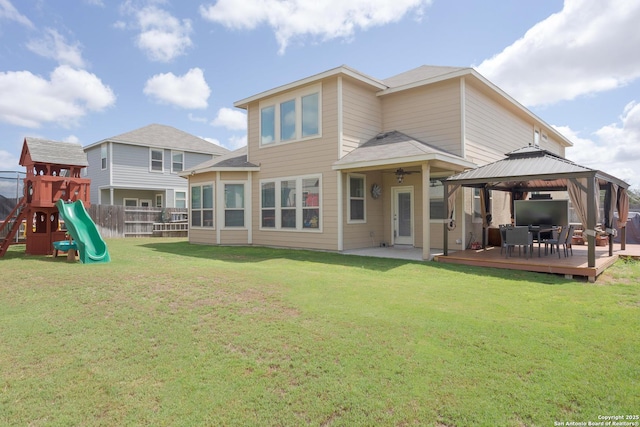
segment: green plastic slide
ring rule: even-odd
[[[88,214],[81,200],[70,203],[65,203],[62,199],[55,203],[61,218],[65,222],[68,232],[76,243],[80,261],[85,264],[94,263],[109,262],[110,258],[106,244],[99,232],[96,225]]]

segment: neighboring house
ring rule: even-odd
[[[187,207],[188,199],[188,185],[179,175],[182,171],[228,152],[227,149],[172,127],[158,124],[152,124],[133,131],[99,141],[84,148],[89,162],[87,177],[91,179],[91,203],[96,204],[159,207]]]
[[[423,258],[429,259],[431,249],[442,248],[444,243],[445,205],[442,180],[461,171],[504,158],[506,153],[527,146],[537,146],[563,157],[571,142],[471,68],[423,66],[384,80],[374,79],[345,65],[313,76],[272,89],[236,102],[235,106],[246,110],[248,119],[248,147],[185,171],[190,187],[190,242],[202,244],[242,244],[304,248],[338,251],[384,245],[407,245],[423,248]],[[478,241],[482,225],[479,193],[472,189],[459,190],[455,205],[456,229],[448,233],[450,249],[464,249],[473,233]],[[494,223],[510,222],[508,197],[495,191],[492,202]]]

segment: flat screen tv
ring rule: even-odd
[[[515,201],[514,207],[515,225],[554,225],[569,226],[569,200],[523,200],[521,201]]]

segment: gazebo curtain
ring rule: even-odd
[[[581,222],[584,229],[586,230],[587,218],[587,178],[572,178],[567,180],[567,188],[571,202]]]
[[[452,221],[454,218],[455,199],[456,197],[457,191],[460,187],[459,183],[448,187],[448,194],[446,195],[447,199],[447,220]]]
[[[618,217],[619,215],[618,222],[618,228],[625,227],[628,219],[629,209],[629,199],[628,195],[627,190],[623,188],[624,189],[619,189],[617,196],[617,201]]]
[[[492,222],[491,207],[491,191],[485,187],[480,188],[480,192],[479,197],[480,195],[481,214],[483,222],[483,227],[488,228]]]

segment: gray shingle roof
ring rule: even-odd
[[[115,142],[119,143],[177,150],[218,155],[226,154],[230,151],[225,148],[170,126],[157,124],[152,124],[147,126],[109,138],[103,140],[85,147],[85,149],[105,142]]]
[[[495,189],[521,188],[525,189],[552,190],[566,188],[566,179],[573,176],[581,176],[594,175],[602,182],[613,182],[626,188],[628,184],[623,181],[602,172],[579,165],[569,160],[545,150],[532,146],[523,148],[507,153],[507,158],[460,173],[447,179],[449,183],[468,185],[487,183]]]
[[[57,165],[84,166],[88,165],[86,154],[80,144],[54,141],[30,137],[26,137],[24,142],[27,146],[32,161],[39,163],[48,163]]]
[[[364,143],[338,161],[334,163],[334,166],[341,167],[346,167],[350,165],[363,164],[375,162],[402,162],[411,161],[414,159],[420,160],[426,157],[439,157],[471,167],[471,163],[456,155],[413,138],[403,133],[396,131],[389,131],[391,132],[382,133]]]
[[[248,168],[255,169],[260,167],[248,161],[247,146],[245,146],[216,158],[209,160],[185,171],[180,175],[188,175],[192,173],[199,173],[217,170],[242,169]]]

